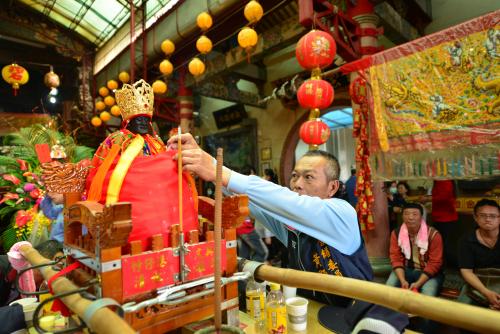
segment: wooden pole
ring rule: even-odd
[[[126,322],[115,313],[107,308],[101,308],[96,311],[87,325],[94,332],[101,334],[134,334],[135,332]],[[78,294],[75,294],[60,298],[67,307],[82,319],[86,309],[91,305],[92,301],[83,298]],[[35,249],[30,246],[25,245],[20,247],[21,252],[31,265],[37,265],[51,262],[39,254]],[[64,277],[58,277],[52,284],[53,291],[56,294],[72,291],[78,288],[74,284]],[[44,277],[47,281],[57,273],[48,266],[40,269]]]
[[[223,155],[223,149],[218,147],[217,152],[216,179],[215,198],[214,237],[215,248],[214,281],[215,309],[214,317],[215,323],[215,329],[217,333],[221,330],[221,305],[222,301],[221,294],[221,234],[222,206],[222,177]]]
[[[185,283],[186,277],[188,273],[186,269],[185,260],[186,250],[184,246],[185,242],[184,238],[183,225],[183,182],[182,184],[183,179],[182,160],[181,128],[182,127],[178,126],[178,180],[179,208],[179,247],[180,269],[180,280]]]
[[[183,194],[182,183],[183,179],[182,160],[181,134],[181,128],[179,125],[178,130],[178,181],[179,203],[179,226],[180,232],[182,235],[183,231]]]
[[[255,272],[255,277],[261,280],[276,282],[284,285],[324,292],[362,300],[380,305],[397,311],[416,315],[443,323],[481,333],[489,334],[500,333],[500,311],[496,311],[424,295],[400,288],[396,288],[372,282],[349,278],[288,269],[277,268],[262,264]]]

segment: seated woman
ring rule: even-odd
[[[458,301],[479,306],[488,306],[493,309],[500,310],[500,289],[485,286],[478,276],[476,270],[483,268],[496,268],[500,270],[500,242],[498,242],[499,236],[500,214],[500,207],[496,201],[487,199],[483,199],[478,201],[474,208],[474,219],[479,227],[476,230],[465,235],[459,243],[459,252],[458,263],[461,274],[466,282],[458,299]],[[483,303],[480,296],[473,299],[470,297],[472,291],[471,287],[484,297]],[[497,282],[500,281],[500,277],[498,277]]]
[[[390,250],[390,258],[393,270],[386,283],[387,285],[420,291],[423,294],[431,296],[438,295],[443,279],[442,269],[443,259],[443,246],[441,236],[437,230],[428,226],[422,218],[423,213],[423,209],[421,205],[416,203],[407,203],[403,208],[403,225],[391,233]]]

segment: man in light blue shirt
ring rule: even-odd
[[[355,278],[366,280],[371,280],[373,276],[357,221],[356,210],[346,201],[333,197],[338,190],[340,169],[337,159],[329,153],[321,151],[310,151],[299,160],[294,169],[290,183],[290,189],[280,186],[256,176],[245,176],[225,168],[223,169],[222,184],[231,192],[248,195],[251,215],[266,226],[283,243],[289,248],[289,267],[294,269]],[[191,134],[182,134],[181,138],[183,151],[182,160],[184,170],[193,172],[206,181],[215,181],[216,167],[211,156],[199,148]],[[304,290],[298,293],[325,303],[346,306],[349,300],[338,296]],[[177,135],[168,140],[169,149],[177,149]]]

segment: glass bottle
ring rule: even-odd
[[[265,292],[260,284],[256,282],[252,277],[247,283],[246,290],[246,304],[247,312],[250,316],[255,322],[257,328],[264,328],[265,308]]]

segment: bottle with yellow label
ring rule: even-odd
[[[271,291],[268,295],[266,302],[267,324],[267,334],[287,334],[287,319],[286,306],[284,298],[282,293],[280,289],[280,285],[276,283],[270,283]]]
[[[247,312],[255,322],[257,328],[264,327],[265,309],[265,293],[261,285],[256,282],[252,277],[248,282],[246,288],[246,306]]]

